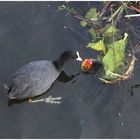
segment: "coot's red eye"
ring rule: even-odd
[[[85,71],[89,71],[91,68],[93,64],[92,60],[87,58],[87,59],[84,60],[81,65],[81,69]]]

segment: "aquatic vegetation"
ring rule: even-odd
[[[86,48],[90,48],[94,51],[98,51],[99,53],[96,59],[102,62],[104,68],[104,72],[100,77],[99,79],[106,83],[116,83],[126,79],[130,78],[134,69],[135,62],[136,60],[135,53],[137,52],[136,48],[131,50],[128,49],[128,39],[129,33],[128,33],[117,26],[118,22],[122,17],[123,19],[124,15],[129,13],[128,11],[129,7],[139,13],[139,9],[136,2],[105,2],[105,5],[102,10],[97,12],[97,8],[93,7],[86,12],[84,17],[74,14],[74,17],[80,20],[80,25],[85,28],[86,28],[91,37],[91,41],[87,44]],[[81,68],[85,70],[83,71],[87,71],[91,68],[88,63],[90,59],[88,61],[86,60],[82,62]],[[131,57],[127,58],[127,51],[129,50]]]
[[[97,51],[101,51],[105,54],[106,54],[106,50],[103,39],[100,39],[98,42],[94,43],[90,43],[85,47],[93,49]]]
[[[63,5],[59,6],[58,7],[58,11],[65,11],[72,14],[76,14],[76,10],[74,8]]]
[[[87,44],[89,45],[85,46],[101,53],[96,57],[103,63],[104,67],[104,73],[101,78],[98,78],[101,80],[107,83],[114,83],[119,82],[119,81],[128,79],[132,73],[132,72],[134,68],[135,60],[136,60],[134,54],[132,55],[134,56],[129,59],[129,63],[126,59],[126,53],[128,42],[128,33],[125,33],[124,31],[124,36],[121,36],[121,34],[119,34],[120,29],[118,29],[116,25],[118,20],[122,15],[124,11],[127,12],[127,6],[128,2],[122,2],[120,6],[113,12],[112,7],[110,8],[110,12],[111,14],[104,23],[104,24],[100,25],[100,28],[94,28],[94,30],[91,24],[91,26],[92,28],[88,30],[92,38],[91,42]],[[96,12],[96,8],[91,8],[85,15],[85,19],[87,19],[98,18],[98,24],[100,19],[101,23],[104,19],[102,18],[99,19],[98,16],[101,14]],[[84,27],[86,26],[81,25]],[[103,15],[102,12],[101,15]],[[88,27],[90,25],[89,23]],[[93,17],[92,15],[93,13]]]
[[[97,10],[96,12],[96,8],[92,8],[86,13],[85,17],[86,19],[90,19],[91,20],[97,17],[98,15]]]
[[[112,72],[118,73],[119,72],[119,68],[120,70],[124,65],[125,67],[124,61],[125,63],[125,51],[127,39],[128,34],[125,33],[124,39],[119,39],[121,40],[116,41],[112,44],[110,44],[107,46],[108,50],[105,56],[104,56],[102,61],[104,65],[105,74],[105,78],[108,79],[116,78],[115,76],[111,77],[113,76],[109,73]],[[115,50],[115,54],[114,56],[114,52]]]

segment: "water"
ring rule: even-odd
[[[140,138],[140,132],[139,126],[140,120],[140,104],[139,84],[140,79],[139,70],[140,65],[138,60],[135,70],[135,73],[131,80],[121,83],[120,86],[116,85],[110,85],[100,84],[97,78],[90,74],[86,74],[80,73],[80,62],[71,61],[66,64],[61,75],[48,92],[40,97],[42,98],[51,95],[54,97],[62,96],[62,103],[59,105],[53,105],[42,103],[32,104],[25,102],[8,106],[8,103],[5,90],[3,84],[7,83],[11,76],[16,70],[30,61],[46,59],[53,60],[57,58],[63,51],[70,49],[79,51],[83,58],[89,57],[93,57],[93,51],[85,48],[86,43],[90,41],[90,39],[85,29],[81,28],[79,25],[79,21],[75,19],[71,16],[65,13],[57,11],[57,6],[63,4],[63,2],[1,2],[0,7],[0,62],[1,66],[0,73],[0,112],[0,138]],[[92,4],[100,8],[100,3],[90,2],[73,2],[72,5],[78,9],[83,14]],[[131,92],[133,92],[133,96],[131,96]]]

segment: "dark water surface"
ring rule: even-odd
[[[93,57],[93,51],[84,48],[86,44],[90,39],[85,29],[81,28],[79,25],[79,21],[70,16],[65,13],[57,11],[57,6],[63,4],[63,2],[0,2],[0,82],[0,138],[140,138],[140,95],[138,86],[133,85],[140,85],[140,80],[139,71],[140,65],[138,60],[136,66],[134,75],[131,80],[125,82],[120,84],[120,87],[116,85],[108,85],[100,84],[98,80],[93,75],[89,74],[86,75],[81,73],[78,75],[80,68],[80,62],[71,61],[66,64],[61,78],[56,81],[51,89],[45,94],[41,96],[42,98],[51,95],[55,97],[60,96],[63,98],[62,103],[58,105],[54,105],[42,103],[32,104],[25,102],[8,106],[8,103],[5,90],[2,84],[7,83],[13,73],[19,68],[29,62],[35,60],[49,59],[50,60],[56,59],[62,52],[69,49],[78,50],[83,58],[88,57]],[[92,5],[99,7],[101,3],[91,2],[73,2],[73,6],[77,8],[82,14]],[[131,93],[133,89],[135,94],[131,97]],[[67,76],[65,78],[64,72]],[[77,76],[71,76],[77,74]]]

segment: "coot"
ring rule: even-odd
[[[61,72],[63,66],[67,61],[71,59],[75,59],[81,61],[83,60],[80,57],[78,52],[70,51],[64,51],[66,52],[62,53],[58,59],[54,61],[45,60],[35,61],[29,63],[24,66],[17,71],[15,73],[12,77],[7,87],[7,91],[8,99],[17,99],[32,98],[34,97],[42,94],[48,90],[57,78]]]

